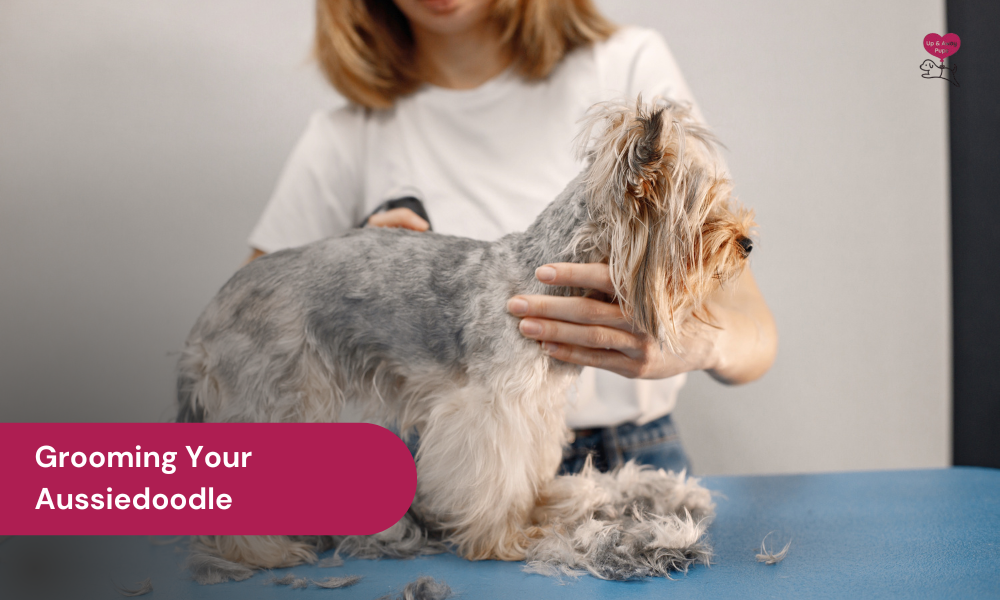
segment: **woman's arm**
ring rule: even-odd
[[[519,328],[523,336],[542,342],[545,349],[555,358],[568,362],[605,369],[627,377],[657,379],[695,370],[706,370],[719,381],[730,384],[746,383],[761,377],[773,363],[777,347],[777,334],[773,318],[748,268],[739,280],[720,289],[706,301],[712,325],[696,321],[686,324],[687,335],[681,339],[683,354],[674,354],[647,335],[634,333],[617,304],[584,297],[561,297],[538,295],[515,296],[507,303],[510,313],[522,318]],[[607,265],[560,263],[539,267],[535,276],[545,284],[592,289],[613,296],[613,291]]]

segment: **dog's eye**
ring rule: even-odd
[[[736,241],[742,249],[744,257],[748,257],[753,248],[753,243],[751,239],[747,237],[741,237]]]

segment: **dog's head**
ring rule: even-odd
[[[635,327],[677,349],[678,326],[692,315],[710,322],[702,307],[706,297],[724,283],[740,275],[752,250],[751,229],[754,225],[752,213],[731,200],[731,186],[713,136],[691,116],[689,107],[661,100],[645,105],[640,98],[635,106],[612,103],[600,104],[592,108],[581,136],[582,147],[590,161],[586,182],[588,194],[589,223],[576,242],[586,261],[607,261],[618,301]]]
[[[933,61],[929,59],[925,59],[920,65],[920,69],[926,74],[930,73],[931,70],[937,68],[937,64],[933,62]]]

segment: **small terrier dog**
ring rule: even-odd
[[[554,262],[607,262],[617,299],[633,327],[677,352],[685,323],[712,321],[703,303],[708,295],[743,272],[751,249],[752,214],[730,201],[731,188],[713,136],[692,117],[687,106],[664,100],[648,103],[601,103],[590,110],[578,140],[588,166],[525,231],[487,242],[435,234],[371,228],[264,256],[244,267],[228,281],[194,325],[179,363],[179,421],[336,422],[349,410],[360,418],[419,435],[417,496],[408,515],[386,532],[364,538],[261,536],[202,536],[191,564],[197,580],[211,582],[249,577],[250,568],[282,567],[316,560],[316,552],[334,545],[355,556],[407,556],[450,548],[468,559],[528,560],[530,569],[550,574],[587,572],[610,580],[665,574],[711,557],[703,535],[715,510],[709,492],[684,475],[628,465],[614,474],[600,474],[589,468],[577,476],[556,476],[568,434],[564,418],[566,394],[581,368],[549,358],[537,343],[521,336],[505,302],[515,294],[581,295],[585,290],[547,287],[534,278],[535,267]]]

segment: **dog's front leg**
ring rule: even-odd
[[[459,553],[469,559],[523,560],[533,534],[529,518],[540,489],[555,473],[560,459],[565,427],[562,405],[554,406],[544,393],[505,398],[484,386],[468,385],[435,402],[420,430],[420,448],[417,455],[418,483],[417,504],[430,525],[443,531],[448,541],[455,544]]]

